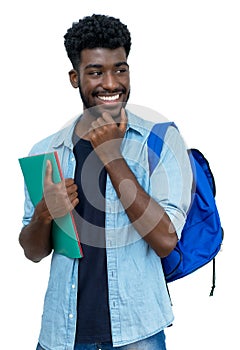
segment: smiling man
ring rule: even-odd
[[[115,49],[96,48],[94,49],[84,49],[81,54],[81,60],[77,68],[70,71],[70,79],[73,87],[79,87],[81,96],[85,109],[97,106],[99,107],[103,104],[105,109],[109,103],[109,108],[116,107],[116,103],[126,103],[128,99],[130,91],[129,86],[129,67],[127,61],[126,52],[123,46]],[[99,110],[99,116],[103,113]]]
[[[160,159],[151,177],[149,172],[147,139],[154,123],[140,118],[126,109],[130,91],[129,67],[127,60],[131,45],[129,29],[116,18],[102,15],[91,15],[72,25],[65,35],[65,46],[72,65],[69,75],[72,86],[79,89],[83,105],[83,113],[71,125],[39,142],[32,148],[30,155],[57,150],[65,179],[56,185],[52,180],[52,165],[48,162],[44,184],[44,196],[34,209],[26,190],[25,212],[19,240],[27,259],[37,262],[52,253],[50,277],[44,304],[41,330],[37,350],[109,350],[113,349],[128,350],[166,350],[164,329],[174,321],[160,258],[166,256],[174,249],[183,227],[190,202],[192,175],[188,155],[183,141],[176,128],[168,127]],[[81,241],[84,257],[80,259],[71,259],[52,250],[51,227],[53,220],[70,212],[74,214]]]

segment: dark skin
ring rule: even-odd
[[[72,210],[79,202],[76,183],[75,185],[73,179],[67,179],[57,184],[53,183],[52,178],[52,166],[50,161],[48,161],[44,184],[44,195],[41,201],[37,205],[31,220],[29,224],[23,228],[20,234],[19,239],[21,245],[27,258],[35,262],[39,261],[50,254],[52,250],[51,233],[51,227],[53,218],[62,217]]]
[[[75,88],[80,88],[84,109],[83,116],[78,123],[75,131],[81,137],[90,141],[97,155],[104,165],[111,179],[114,188],[130,220],[138,232],[143,238],[155,251],[161,257],[167,256],[174,248],[177,242],[177,237],[174,227],[164,209],[148,195],[140,185],[122,155],[120,149],[121,143],[126,131],[127,119],[124,108],[127,101],[130,89],[129,69],[124,48],[121,47],[113,50],[103,48],[85,49],[81,52],[81,60],[78,70],[70,70],[69,75],[71,84]],[[27,258],[36,262],[50,254],[52,250],[51,237],[51,225],[54,218],[60,217],[71,211],[79,202],[76,186],[73,179],[66,179],[57,185],[52,182],[52,170],[50,162],[47,168],[44,187],[44,197],[36,207],[30,224],[22,229],[19,239]]]

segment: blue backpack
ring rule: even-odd
[[[220,250],[223,238],[223,231],[215,201],[216,188],[213,175],[208,162],[200,151],[195,149],[188,150],[193,172],[193,179],[192,200],[185,224],[182,233],[181,238],[178,242],[174,250],[166,257],[161,259],[166,281],[169,282],[179,279],[193,272],[213,260],[213,282],[210,296],[212,296],[215,286],[215,257]],[[148,154],[150,174],[152,173],[158,163],[161,153],[164,137],[169,126],[177,126],[172,122],[155,124],[152,129],[148,138]]]

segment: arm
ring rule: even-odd
[[[105,113],[92,124],[92,130],[90,134],[90,140],[96,152],[103,163],[111,179],[113,185],[130,220],[138,232],[156,252],[161,257],[167,256],[174,248],[177,242],[177,237],[174,226],[163,208],[147,194],[139,184],[135,176],[130,169],[121,154],[120,149],[121,142],[126,130],[126,117],[123,109],[119,126],[115,122],[109,114]]]
[[[35,262],[38,262],[42,259],[50,254],[52,250],[51,231],[52,219],[63,216],[69,212],[77,205],[79,201],[77,197],[77,187],[74,183],[73,179],[68,179],[56,184],[52,182],[52,169],[51,162],[48,160],[44,184],[44,195],[41,201],[37,205],[31,220],[29,224],[22,229],[19,236],[19,241],[27,258]]]
[[[48,217],[48,212],[44,198],[38,204],[35,209],[34,213],[30,222],[27,226],[23,227],[20,233],[19,238],[19,242],[23,249],[26,257],[34,262],[39,262],[43,258],[50,254],[52,250],[51,237],[51,221]]]
[[[174,248],[177,243],[177,237],[174,226],[172,224],[168,216],[162,207],[147,194],[139,184],[133,173],[131,171],[123,158],[119,158],[107,164],[106,167],[114,187],[119,197],[130,220],[138,232],[145,240],[156,252],[161,257],[167,256]]]

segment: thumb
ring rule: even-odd
[[[50,183],[54,182],[52,180],[52,171],[53,173],[52,165],[50,160],[47,160],[46,163],[46,169],[44,182],[45,184]]]
[[[127,121],[128,121],[125,110],[123,107],[121,110],[121,114],[119,128],[125,135],[125,133],[127,126]]]

